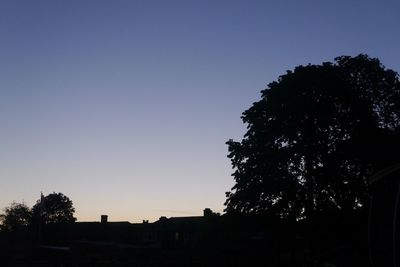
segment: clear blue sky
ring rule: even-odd
[[[32,206],[41,193],[62,192],[73,200],[78,220],[98,220],[101,214],[108,214],[111,220],[125,220],[136,222],[146,219],[155,220],[162,215],[169,216],[199,215],[206,206],[221,213],[226,192],[234,185],[225,143],[229,138],[240,139],[246,129],[240,119],[241,113],[260,97],[260,91],[281,74],[297,65],[333,60],[335,56],[365,53],[378,58],[389,68],[400,71],[400,1],[316,1],[226,1],[102,0],[34,1],[4,0],[0,4],[0,209],[14,201],[23,201]]]

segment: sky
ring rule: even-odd
[[[289,0],[278,1],[162,0],[67,0],[1,0],[0,8],[0,210],[14,201],[32,206],[42,193],[62,192],[73,201],[78,221],[99,221],[101,214],[108,214],[111,221],[140,222],[144,219],[154,221],[161,217],[201,215],[205,207],[221,213],[224,208],[225,194],[234,184],[226,143],[228,139],[240,140],[246,130],[240,114],[260,98],[260,91],[282,74],[298,65],[331,61],[340,54],[353,56],[363,53],[379,58],[386,67],[400,71],[399,1]]]

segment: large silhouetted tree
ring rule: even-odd
[[[41,223],[47,224],[56,223],[71,223],[76,221],[76,219],[73,215],[75,211],[72,201],[66,196],[61,193],[51,193],[37,201],[37,203],[32,207],[33,217],[35,220],[40,219]]]
[[[264,213],[276,215],[282,218],[310,218],[325,211],[334,210],[350,211],[364,206],[368,199],[367,177],[373,172],[391,163],[399,160],[400,126],[400,85],[397,73],[384,67],[378,59],[372,59],[365,55],[360,55],[355,57],[344,56],[336,58],[334,63],[324,63],[320,65],[299,66],[268,85],[267,89],[263,90],[261,99],[244,112],[242,118],[247,125],[247,132],[241,142],[228,141],[229,155],[234,171],[233,175],[235,182],[231,192],[227,192],[226,211],[244,213]]]

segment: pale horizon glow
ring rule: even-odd
[[[400,35],[396,34],[400,23],[400,2],[354,1],[293,1],[274,3],[267,1],[105,1],[84,0],[58,1],[42,0],[36,1],[21,0],[0,2],[0,136],[2,143],[0,154],[0,209],[15,201],[33,205],[42,193],[62,192],[73,201],[78,221],[99,221],[102,214],[107,214],[110,221],[154,221],[163,216],[200,216],[205,207],[223,213],[225,194],[233,185],[232,171],[225,142],[230,139],[240,140],[247,129],[240,118],[242,112],[260,98],[260,91],[282,74],[298,65],[331,61],[338,56],[365,53],[379,58],[386,67],[400,71]]]

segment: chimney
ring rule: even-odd
[[[209,208],[205,208],[203,211],[203,215],[204,217],[208,217],[212,216],[213,213],[211,209]]]
[[[108,215],[101,215],[101,223],[107,223],[108,221]]]

